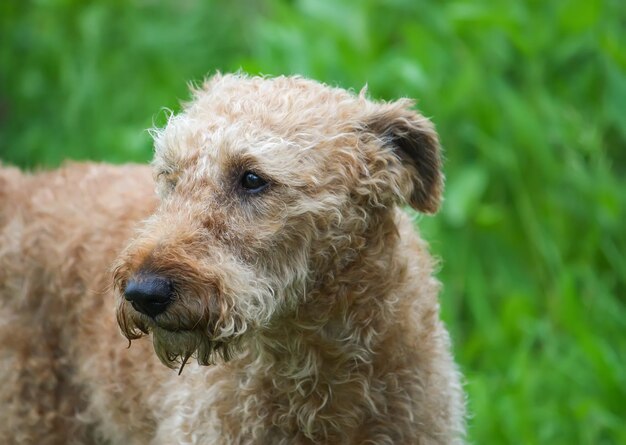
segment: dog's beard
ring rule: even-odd
[[[208,337],[205,332],[197,331],[184,331],[172,332],[157,326],[152,329],[152,336],[154,349],[157,356],[163,364],[173,369],[178,368],[180,373],[189,359],[194,356],[200,365],[211,365],[221,361],[225,362],[230,360],[236,353],[239,349],[238,345],[240,344],[239,337],[227,339],[214,340]]]
[[[200,319],[191,326],[187,326],[177,323],[172,323],[172,319],[164,326],[150,318],[134,311],[127,302],[122,301],[117,310],[118,323],[124,336],[131,341],[151,333],[156,355],[163,364],[173,369],[179,369],[179,375],[190,358],[194,357],[200,365],[210,365],[231,360],[241,348],[242,338],[247,326],[243,319],[233,314],[229,317],[222,316],[213,321]]]

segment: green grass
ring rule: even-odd
[[[456,354],[468,381],[471,441],[477,444],[626,444],[626,124],[626,5],[618,0],[425,2],[420,0],[354,1],[345,0],[255,1],[115,1],[44,0],[0,3],[0,159],[26,167],[55,166],[65,158],[122,161],[147,161],[152,150],[146,128],[164,120],[163,106],[176,110],[180,99],[187,99],[186,84],[218,69],[278,74],[298,73],[357,90],[367,83],[372,97],[389,99],[405,96],[419,98],[419,107],[437,123],[446,152],[447,191],[444,208],[436,218],[421,218],[420,224],[442,264],[444,316],[454,337]]]

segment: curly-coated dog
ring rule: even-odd
[[[435,444],[461,444],[464,439],[464,400],[458,370],[451,357],[448,335],[439,318],[438,283],[432,276],[434,264],[408,216],[398,207],[406,203],[419,211],[432,214],[438,207],[443,185],[438,138],[430,121],[411,109],[411,100],[384,103],[298,77],[261,78],[238,75],[216,75],[193,91],[193,100],[161,130],[155,130],[154,180],[147,167],[70,164],[57,171],[26,175],[7,167],[0,170],[0,438],[2,444]]]

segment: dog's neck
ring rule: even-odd
[[[274,416],[292,419],[294,431],[303,431],[307,438],[326,442],[330,438],[341,440],[336,434],[354,429],[364,421],[365,411],[372,412],[378,408],[372,397],[382,396],[373,393],[376,379],[380,373],[377,354],[383,347],[388,348],[389,329],[395,325],[390,320],[397,316],[401,296],[397,291],[406,279],[406,259],[397,254],[398,232],[391,213],[387,219],[376,222],[375,234],[367,234],[367,241],[349,253],[353,260],[344,264],[339,274],[329,275],[304,297],[304,301],[252,341],[246,375],[246,384],[256,384],[265,379],[264,385],[272,386]]]

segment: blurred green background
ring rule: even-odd
[[[626,4],[621,0],[520,1],[322,0],[279,1],[119,0],[8,0],[0,2],[0,159],[27,168],[56,166],[65,158],[145,162],[151,158],[151,141],[145,129],[164,122],[163,107],[179,110],[179,101],[188,98],[186,81],[197,81],[216,70],[271,74],[298,73],[357,91],[367,82],[372,98],[389,99],[407,96],[419,99],[419,107],[436,122],[446,153],[447,197],[440,215],[418,221],[437,256],[442,258],[443,315],[453,335],[456,355],[465,374],[468,395],[470,440],[477,444],[626,444]]]

